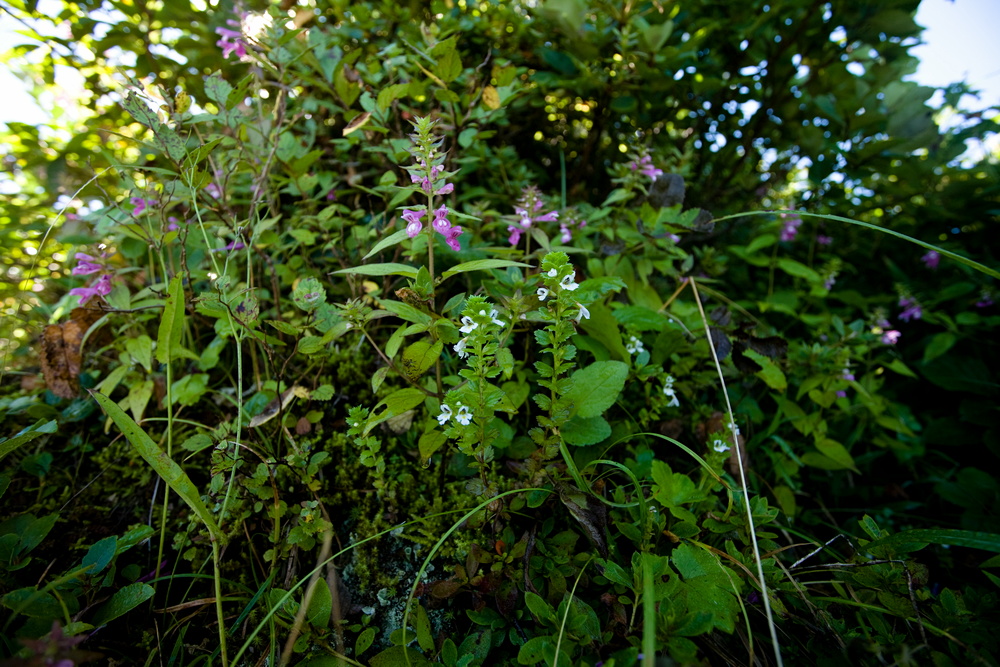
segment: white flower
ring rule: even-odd
[[[471,421],[473,416],[467,407],[463,405],[459,405],[459,409],[457,414],[455,416],[458,423],[466,427]]]
[[[547,273],[548,277],[555,278],[558,274],[558,270],[555,268],[551,268]]]
[[[721,453],[728,451],[732,448],[721,439],[717,439],[713,441],[713,447],[714,451]]]
[[[461,333],[468,334],[480,326],[468,316],[463,316],[461,322],[464,326],[459,329]]]
[[[665,385],[663,391],[664,395],[670,399],[668,402],[667,407],[679,407],[680,403],[675,390],[673,387],[674,379],[672,375],[668,375],[665,381]]]
[[[443,425],[450,419],[452,415],[452,411],[450,407],[446,404],[441,404],[441,414],[438,415],[437,418],[439,425]]]
[[[503,321],[498,319],[499,315],[498,311],[496,309],[492,309],[490,313],[491,321],[495,324],[501,327],[505,327],[506,323]]]
[[[573,280],[573,274],[567,274],[560,282],[560,286],[564,289],[571,291],[575,290],[580,286],[575,282]]]
[[[590,313],[588,309],[582,304],[578,303],[579,311],[575,319],[578,324],[583,319],[590,319]]]
[[[535,291],[540,301],[545,301],[549,294],[549,289],[542,287]]]
[[[736,423],[732,421],[729,425],[729,427],[732,431],[735,436],[737,436],[741,434],[740,429]]]
[[[459,342],[454,345],[453,350],[458,354],[460,358],[467,358],[470,354],[465,350],[467,342],[467,338],[462,338]]]
[[[639,354],[645,351],[644,345],[640,339],[634,336],[630,336],[630,341],[626,347],[627,352],[631,355],[632,354]]]

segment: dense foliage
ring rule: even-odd
[[[11,124],[0,221],[3,377],[0,392],[0,657],[15,665],[72,664],[108,658],[130,664],[653,665],[658,657],[680,664],[996,664],[1000,486],[991,474],[999,455],[994,233],[1000,192],[996,157],[968,158],[968,144],[997,131],[998,109],[964,109],[966,85],[945,89],[939,112],[927,106],[935,91],[903,79],[914,70],[916,0],[642,3],[560,0],[532,3],[287,1],[207,8],[198,2],[17,2],[8,10],[30,29],[6,57],[46,95],[65,66],[83,75],[85,97],[46,127]]]

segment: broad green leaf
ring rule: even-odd
[[[628,374],[628,365],[618,361],[597,361],[586,368],[576,371],[571,377],[571,385],[566,397],[573,402],[575,414],[585,418],[599,416],[614,403],[621,392]]]
[[[777,261],[777,267],[792,276],[803,278],[813,283],[822,283],[822,277],[816,271],[797,261],[787,258],[779,258]]]
[[[364,261],[381,251],[397,244],[409,237],[405,229],[401,229],[378,242],[363,258]]]
[[[825,456],[839,463],[845,468],[858,472],[852,457],[846,448],[840,443],[834,440],[827,438],[821,438],[816,443],[817,449]]]
[[[433,454],[446,444],[447,440],[446,436],[439,431],[430,431],[422,435],[418,442],[418,449],[422,461],[428,461]]]
[[[128,439],[139,454],[161,477],[168,485],[190,508],[205,525],[213,539],[221,543],[225,537],[216,523],[214,517],[205,505],[197,488],[179,465],[170,458],[156,444],[113,400],[99,393],[91,391],[90,393]]]
[[[431,624],[427,613],[423,606],[418,604],[416,607],[416,618],[415,623],[418,643],[424,651],[430,653],[434,651],[435,647],[435,643],[432,633]]]
[[[331,591],[325,579],[319,578],[317,582],[313,595],[310,601],[306,617],[308,623],[317,628],[326,628],[329,624],[331,619],[332,601]]]
[[[376,425],[416,407],[422,403],[426,397],[425,393],[415,388],[403,388],[394,392],[383,399],[376,406],[366,425],[363,435],[367,436]],[[386,408],[376,416],[374,415],[382,406]]]
[[[610,425],[601,415],[589,418],[575,416],[562,426],[561,433],[568,444],[579,446],[587,446],[601,442],[611,435],[612,429]]]
[[[152,597],[155,591],[152,586],[144,583],[133,583],[116,592],[107,603],[100,607],[91,621],[95,627],[99,627],[125,614]]]
[[[180,346],[181,335],[183,330],[185,310],[182,276],[178,274],[171,281],[168,287],[166,300],[163,313],[158,332],[156,358],[160,363],[169,364],[173,358],[178,358],[177,350]]]
[[[426,325],[431,323],[432,319],[430,315],[408,304],[399,301],[385,300],[381,300],[379,303],[381,307],[393,313],[402,319],[417,324],[422,324]]]
[[[351,274],[371,276],[398,275],[415,278],[417,273],[417,269],[407,265],[396,263],[377,263],[375,264],[365,265],[343,269],[333,272],[336,274]]]
[[[491,259],[482,259],[461,263],[442,273],[442,279],[448,278],[459,273],[472,271],[512,267],[512,266],[530,268],[532,265],[509,260]]]
[[[374,627],[367,627],[357,638],[355,644],[355,656],[359,656],[365,652],[373,643],[376,635],[376,631]]]
[[[82,566],[91,568],[86,573],[91,576],[99,574],[111,561],[117,551],[117,536],[109,536],[97,542],[91,546],[82,561]]]
[[[443,349],[443,345],[441,341],[430,342],[423,340],[412,344],[405,349],[402,356],[402,372],[408,379],[415,381],[425,373],[439,359]]]

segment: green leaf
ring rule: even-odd
[[[378,242],[363,258],[364,261],[381,251],[387,248],[395,245],[409,238],[405,229],[401,229]]]
[[[787,258],[779,258],[776,265],[782,270],[792,276],[803,278],[813,283],[822,283],[823,279],[816,271],[797,261]]]
[[[755,374],[762,379],[771,388],[782,392],[786,390],[787,386],[787,380],[783,372],[780,368],[773,360],[750,349],[745,349],[743,354],[757,363],[763,368]]]
[[[216,102],[221,109],[226,109],[228,97],[234,88],[222,76],[220,71],[216,71],[205,80],[204,86],[206,95],[211,101]]]
[[[443,345],[441,341],[430,342],[422,340],[409,345],[404,351],[402,357],[402,372],[409,380],[414,381],[421,377],[439,359],[443,349]]]
[[[611,435],[612,430],[610,425],[601,415],[589,418],[575,416],[562,426],[561,433],[568,444],[579,446],[587,446],[601,442]]]
[[[156,358],[160,363],[168,364],[178,356],[177,350],[180,346],[181,335],[183,330],[185,310],[182,276],[178,274],[171,281],[168,287],[166,300],[158,331]]]
[[[148,372],[152,372],[152,340],[149,336],[141,335],[135,338],[130,338],[126,340],[126,349],[134,361],[138,362]]]
[[[376,631],[374,627],[368,627],[357,637],[355,645],[355,656],[359,656],[365,652],[372,644],[376,636]]]
[[[525,591],[525,602],[532,614],[542,622],[555,620],[555,613],[553,607],[541,597],[537,594],[531,591]]]
[[[628,365],[619,361],[597,361],[586,368],[576,371],[571,377],[571,386],[565,397],[573,402],[575,414],[585,418],[600,416],[608,408],[613,404],[622,390],[628,374]]]
[[[834,440],[827,438],[821,438],[816,443],[817,449],[825,456],[839,463],[843,468],[847,468],[857,472],[859,472],[848,450],[840,443]]]
[[[373,414],[378,411],[381,406],[385,406],[385,410],[376,416],[370,417],[362,435],[367,436],[376,425],[416,407],[422,403],[426,397],[425,393],[415,388],[404,388],[396,391],[386,397],[376,405]]]
[[[979,549],[996,553],[1000,553],[1000,534],[950,529],[915,529],[904,531],[875,540],[864,547],[868,552],[875,548],[888,548],[898,553],[906,553],[920,550],[930,544],[951,545]]]
[[[401,646],[393,646],[372,657],[369,662],[369,667],[421,667],[432,664],[425,659],[422,654],[415,650]]]
[[[418,604],[416,607],[416,630],[418,643],[423,650],[428,653],[434,652],[435,644],[432,633],[430,621],[427,613],[423,606]]]
[[[47,421],[43,419],[37,422],[32,426],[23,429],[15,435],[7,439],[0,441],[0,461],[8,455],[24,444],[42,435],[54,433],[58,430],[58,422],[54,420]]]
[[[125,614],[152,597],[155,591],[152,586],[145,583],[133,583],[116,592],[107,603],[100,607],[91,621],[95,627],[99,627]]]
[[[531,268],[532,265],[509,260],[491,259],[482,259],[461,263],[442,273],[442,280],[462,272],[512,267],[518,267]]]
[[[947,353],[956,343],[958,339],[954,333],[948,332],[941,332],[933,336],[924,351],[923,362],[926,363]]]
[[[332,605],[332,597],[330,589],[326,581],[321,578],[317,582],[313,595],[310,601],[306,617],[307,622],[316,628],[326,628],[329,624],[331,619]]]
[[[388,86],[379,91],[377,98],[376,103],[380,110],[384,111],[388,109],[392,102],[406,95],[409,88],[409,83],[401,83]]]
[[[417,269],[407,265],[396,263],[377,263],[375,264],[365,265],[343,269],[333,272],[336,274],[353,274],[371,276],[400,275],[411,278],[415,278],[417,274]]]
[[[155,442],[111,399],[99,393],[89,392],[128,439],[139,454],[169,486],[190,508],[205,525],[213,539],[221,543],[224,539],[224,535],[219,528],[212,514],[203,502],[197,488],[183,470],[157,446]]]
[[[91,568],[86,573],[91,576],[99,574],[111,561],[116,554],[117,550],[117,536],[109,536],[99,541],[90,547],[87,553],[82,560],[82,566]]]
[[[428,461],[433,454],[446,444],[447,440],[446,436],[441,431],[430,431],[422,435],[418,442],[418,450],[422,461]]]
[[[417,324],[422,324],[426,325],[431,323],[432,319],[430,315],[408,304],[402,302],[390,300],[382,300],[378,303],[381,307],[393,313],[402,319]]]
[[[517,658],[519,664],[524,665],[533,665],[543,661],[547,652],[554,654],[554,642],[552,637],[548,636],[541,636],[530,639],[520,647]]]
[[[455,80],[461,73],[463,68],[460,57],[457,51],[457,37],[452,37],[438,43],[432,50],[431,54],[437,61],[433,71],[435,75],[441,79],[444,83],[449,83]]]

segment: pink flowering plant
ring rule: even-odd
[[[30,661],[65,630],[123,663],[156,660],[180,637],[211,664],[321,663],[332,655],[361,664],[599,664],[710,663],[830,659],[850,664],[906,662],[918,647],[939,662],[974,663],[993,646],[967,629],[998,621],[989,593],[932,591],[933,573],[951,558],[934,540],[968,549],[994,543],[997,485],[980,461],[995,455],[996,263],[980,233],[990,219],[989,170],[928,163],[963,146],[967,134],[938,136],[910,83],[852,73],[848,88],[891,91],[906,103],[836,101],[864,148],[847,148],[842,123],[757,122],[732,99],[754,83],[723,49],[705,59],[702,27],[681,33],[650,4],[612,13],[585,1],[577,13],[498,2],[476,12],[376,1],[220,15],[210,24],[179,2],[144,5],[142,25],[169,25],[173,11],[197,34],[168,44],[190,60],[164,78],[140,55],[130,87],[104,96],[119,101],[62,152],[27,140],[14,150],[20,179],[58,172],[81,193],[1,202],[0,230],[24,246],[10,255],[2,346],[19,373],[0,393],[0,478],[0,587],[5,628],[36,643],[0,643],[0,660]],[[835,69],[803,88],[800,102],[763,107],[777,116],[827,113]],[[834,40],[795,41],[817,63],[847,52]],[[111,497],[125,532],[99,522],[79,498],[101,509]],[[64,528],[81,561],[51,560]],[[939,143],[897,136],[896,123],[933,133]],[[191,622],[191,600],[209,600],[210,622]],[[76,154],[95,137],[102,142],[84,171]],[[899,178],[873,178],[872,162]],[[143,41],[120,31],[111,45]],[[156,637],[132,647],[120,636]],[[685,81],[690,66],[711,75]],[[756,63],[768,55],[748,39]],[[838,564],[818,580],[813,567]]]

